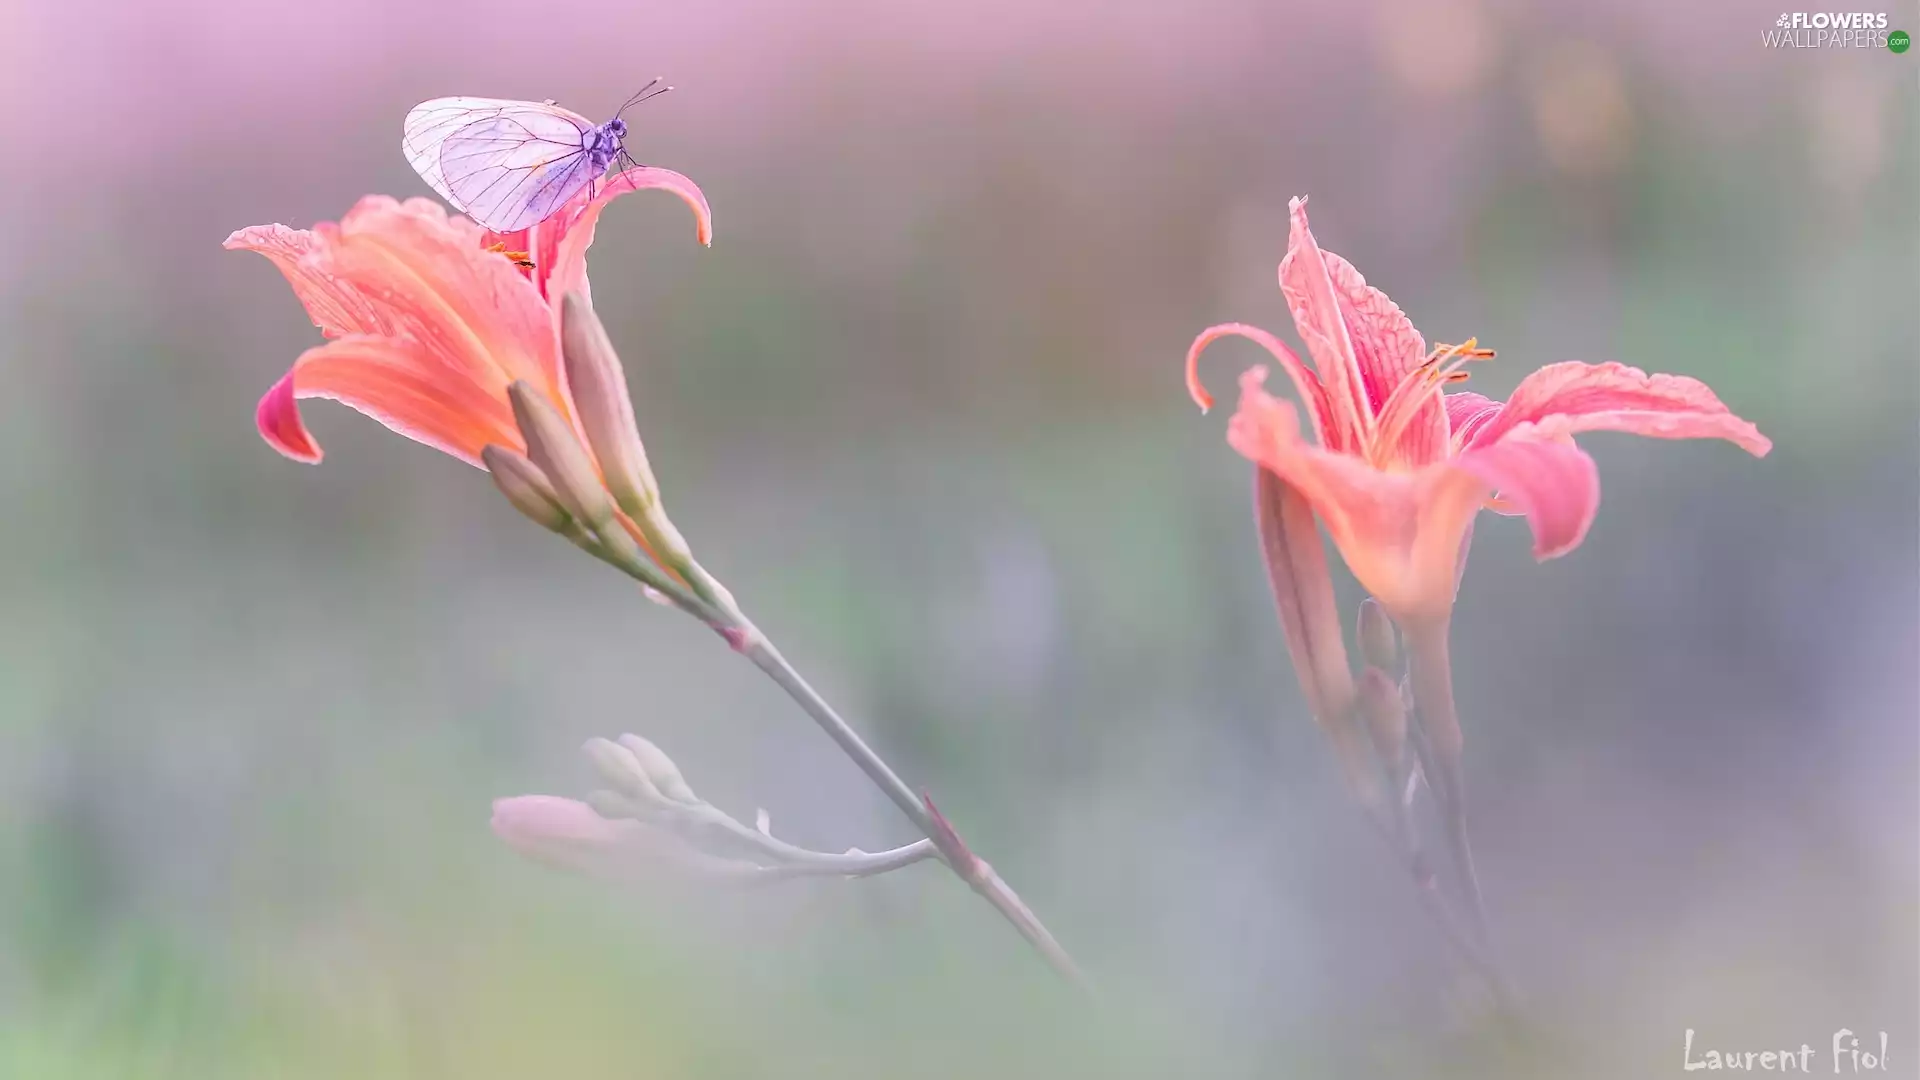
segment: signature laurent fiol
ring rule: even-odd
[[[1688,1028],[1684,1031],[1684,1071],[1710,1070],[1770,1071],[1811,1073],[1816,1060],[1814,1047],[1804,1043],[1794,1050],[1777,1049],[1745,1050],[1695,1049],[1695,1029]],[[1851,1029],[1842,1028],[1833,1034],[1831,1044],[1832,1074],[1888,1072],[1888,1034],[1878,1031],[1879,1052],[1861,1048],[1860,1040]]]

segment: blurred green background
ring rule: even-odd
[[[1751,3],[1130,3],[319,4],[23,2],[0,14],[8,258],[0,261],[0,496],[5,500],[0,667],[0,1078],[1651,1076],[1679,1073],[1684,1028],[1720,1049],[1824,1046],[1837,1027],[1890,1035],[1890,1075],[1920,1075],[1920,793],[1915,190],[1920,53],[1763,48],[1778,11]],[[925,865],[879,880],[736,893],[608,887],[523,862],[487,830],[492,797],[585,790],[584,738],[637,730],[665,746],[708,799],[819,848],[907,843],[904,822],[787,700],[716,640],[516,516],[481,474],[323,401],[307,405],[328,461],[310,468],[277,457],[251,429],[255,399],[317,335],[268,263],[218,246],[238,226],[334,220],[363,193],[426,194],[396,147],[406,109],[444,93],[555,99],[597,118],[656,73],[681,86],[634,117],[636,155],[695,177],[716,208],[716,243],[699,250],[682,207],[659,195],[622,200],[603,220],[591,272],[675,520],[780,645],[1015,885],[1106,989],[1096,1009],[1069,993],[951,876]],[[1497,347],[1473,387],[1499,395],[1544,362],[1610,359],[1701,378],[1777,442],[1763,462],[1726,445],[1589,436],[1605,500],[1582,549],[1535,565],[1522,524],[1482,520],[1453,644],[1483,878],[1505,956],[1541,1040],[1530,1052],[1494,1046],[1463,978],[1345,797],[1288,668],[1247,513],[1248,468],[1182,392],[1178,362],[1198,329],[1231,318],[1292,334],[1273,278],[1292,194],[1311,194],[1316,234],[1404,307],[1429,339]],[[1222,345],[1205,372],[1219,391],[1254,351]]]

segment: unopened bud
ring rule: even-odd
[[[590,790],[583,801],[598,814],[610,820],[634,820],[651,822],[661,820],[659,804],[650,798],[644,800],[631,798],[617,791],[602,788]]]
[[[1399,687],[1391,677],[1377,667],[1369,666],[1363,672],[1358,685],[1359,709],[1377,753],[1397,781],[1405,761],[1408,715]]]
[[[672,801],[693,804],[701,802],[672,760],[658,746],[639,736],[630,733],[620,736],[619,745],[631,754],[659,793]]]
[[[567,512],[595,531],[601,530],[613,517],[613,504],[584,448],[580,445],[568,423],[548,399],[522,379],[510,385],[508,392],[517,424],[528,445],[528,456],[551,483],[553,491]]]
[[[516,509],[539,525],[555,532],[564,532],[572,519],[544,474],[531,460],[512,450],[495,445],[489,445],[481,451],[482,460],[499,490]]]
[[[532,795],[498,799],[493,804],[492,829],[503,841],[526,856],[562,868],[594,873],[606,873],[616,867],[623,835],[620,827],[581,802],[550,796]]]
[[[1303,494],[1264,467],[1256,467],[1254,496],[1256,524],[1287,647],[1309,708],[1317,722],[1332,732],[1349,723],[1354,691],[1333,585],[1312,505]]]
[[[1399,652],[1396,633],[1390,617],[1378,601],[1370,597],[1362,601],[1359,610],[1357,634],[1362,655],[1367,664],[1388,672],[1395,670],[1399,667]]]
[[[622,882],[643,882],[655,889],[665,880],[758,880],[765,871],[750,861],[715,856],[695,849],[672,832],[608,811],[600,806],[557,797],[533,795],[495,800],[492,825],[497,836],[523,855],[555,867]]]
[[[571,291],[562,298],[562,352],[570,392],[587,439],[605,479],[606,488],[622,508],[637,519],[645,514],[658,502],[658,490],[641,441],[622,366],[602,323],[584,298]]]
[[[665,797],[655,785],[642,763],[630,749],[607,739],[596,737],[588,740],[583,747],[601,777],[614,787],[619,795],[645,802],[659,802]]]

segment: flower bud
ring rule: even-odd
[[[496,445],[489,445],[480,452],[482,459],[497,487],[510,503],[526,517],[545,528],[557,532],[564,532],[572,519],[560,501],[551,484],[537,466],[526,457],[512,450]]]
[[[493,804],[492,829],[504,842],[527,857],[562,868],[588,872],[606,872],[622,843],[622,828],[615,822],[605,819],[584,803],[554,796],[531,795],[497,799]]]
[[[630,733],[620,736],[619,745],[631,753],[655,788],[662,796],[673,801],[694,804],[701,802],[674,763],[658,746],[639,736]]]
[[[1366,663],[1387,672],[1395,671],[1399,665],[1399,652],[1396,633],[1389,615],[1378,601],[1370,597],[1360,604],[1357,634],[1362,655]]]
[[[587,740],[583,747],[601,777],[621,795],[645,803],[656,803],[664,800],[664,796],[651,779],[647,770],[633,752],[626,747],[606,739],[596,737]]]
[[[1397,783],[1406,761],[1406,744],[1408,729],[1407,710],[1399,687],[1394,680],[1378,667],[1368,666],[1363,673],[1358,685],[1359,710],[1377,753]]]
[[[492,826],[497,836],[522,855],[553,867],[626,883],[644,882],[653,887],[673,881],[699,883],[716,879],[758,881],[766,871],[752,862],[717,856],[695,849],[673,833],[636,821],[608,817],[585,802],[553,796],[529,795],[494,800]]]
[[[622,366],[602,323],[584,297],[571,291],[562,298],[562,352],[569,388],[587,439],[605,479],[605,486],[620,506],[636,519],[643,516],[658,502],[658,490],[641,441]]]
[[[1311,712],[1322,726],[1333,729],[1349,724],[1354,692],[1331,576],[1311,504],[1293,487],[1265,468],[1257,467],[1254,498],[1256,523],[1285,642]]]
[[[647,822],[657,822],[663,818],[658,803],[651,799],[643,801],[609,789],[599,788],[588,791],[584,801],[599,815],[610,820],[633,820]]]
[[[598,533],[613,517],[613,504],[584,448],[580,445],[568,423],[548,399],[523,380],[516,380],[508,391],[517,424],[528,445],[528,456],[547,478],[562,506],[577,519]]]

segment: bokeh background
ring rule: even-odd
[[[1444,2],[396,4],[16,0],[0,11],[5,236],[0,374],[0,1075],[8,1078],[1654,1076],[1680,1071],[1684,1028],[1720,1049],[1825,1046],[1835,1028],[1890,1035],[1890,1075],[1920,1076],[1920,794],[1916,129],[1920,52],[1764,49],[1778,10],[1753,2]],[[665,745],[708,799],[816,847],[906,843],[906,825],[787,700],[710,635],[516,516],[481,474],[323,401],[306,408],[329,457],[316,468],[278,458],[251,430],[254,400],[317,335],[268,263],[218,246],[238,226],[334,220],[363,193],[427,194],[397,150],[400,119],[417,100],[452,93],[555,99],[597,118],[656,73],[681,87],[633,116],[637,156],[694,176],[716,208],[716,243],[698,249],[684,208],[661,195],[623,199],[603,221],[591,272],[676,520],[763,625],[915,784],[925,786],[1103,984],[1098,1008],[1065,991],[988,910],[930,865],[874,881],[728,893],[676,884],[619,889],[525,862],[487,830],[494,796],[585,791],[584,738],[637,730]],[[1178,363],[1196,330],[1232,318],[1291,332],[1274,280],[1289,196],[1306,192],[1322,244],[1349,257],[1434,339],[1497,347],[1473,384],[1499,395],[1543,362],[1612,359],[1702,378],[1778,443],[1763,462],[1726,445],[1587,436],[1605,487],[1596,528],[1571,558],[1535,565],[1522,524],[1488,517],[1479,530],[1454,632],[1482,877],[1536,1041],[1506,1049],[1342,790],[1286,662],[1247,512],[1248,469],[1182,392]],[[1220,391],[1254,351],[1227,344],[1206,361]]]

